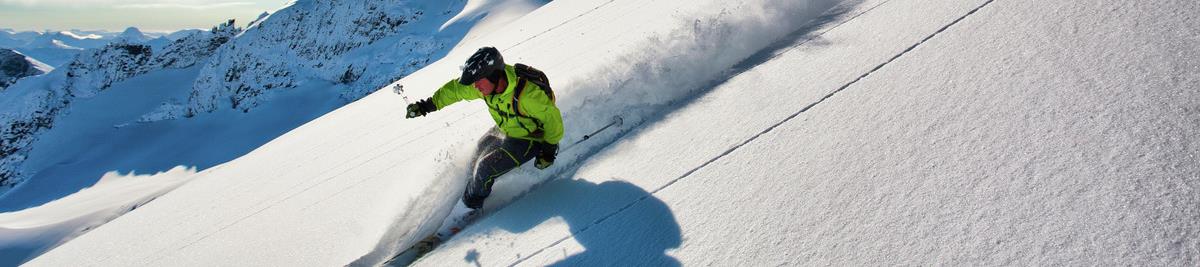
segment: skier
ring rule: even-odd
[[[432,97],[421,100],[407,106],[407,118],[419,117],[463,100],[483,99],[502,136],[498,137],[490,134],[480,140],[480,156],[475,162],[473,175],[469,181],[461,202],[448,219],[457,217],[459,222],[446,222],[438,233],[443,237],[458,231],[453,224],[468,220],[477,213],[490,193],[496,178],[532,159],[536,158],[535,166],[539,169],[545,169],[553,164],[564,132],[561,114],[554,101],[554,95],[543,72],[522,64],[506,65],[499,51],[493,47],[484,47],[479,49],[467,60],[460,78],[449,81],[434,93]],[[461,210],[464,205],[468,210],[466,215],[455,215]]]

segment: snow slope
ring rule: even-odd
[[[1177,10],[1198,10],[1193,2],[1132,3],[1113,1],[1095,5],[1037,1],[866,1],[859,8],[874,8],[842,24],[838,24],[729,80],[709,94],[652,127],[632,133],[582,166],[579,171],[542,187],[481,222],[419,263],[425,265],[657,264],[675,261],[692,265],[1195,265],[1200,259],[1200,203],[1197,155],[1198,98],[1193,89],[1200,80],[1194,46],[1195,15]],[[727,129],[717,135],[690,135],[709,128]],[[758,107],[752,118],[735,112],[747,106]],[[631,192],[629,197],[610,197],[605,194]]]
[[[120,174],[116,172],[109,172],[93,186],[71,195],[51,202],[34,209],[28,209],[16,212],[0,213],[0,253],[0,266],[15,266],[37,255],[126,213],[183,184],[196,170],[182,167],[177,167],[168,171],[152,175]]]
[[[627,126],[562,152],[559,163],[547,172],[524,167],[502,178],[487,206],[499,209],[416,264],[437,265],[655,264],[728,265],[1195,265],[1200,259],[1200,167],[1197,163],[1200,56],[1195,48],[1197,3],[1186,1],[1078,3],[1016,0],[811,2],[775,1],[678,3],[616,0],[552,2],[510,25],[518,34],[473,38],[442,60],[400,81],[411,99],[425,96],[454,73],[456,64],[478,45],[497,45],[510,61],[540,66],[553,78],[569,126],[566,142],[577,140],[615,114],[625,115]],[[381,91],[307,124],[234,161],[199,174],[193,181],[32,261],[29,265],[311,265],[374,264],[433,229],[461,190],[475,140],[492,124],[479,104],[460,104],[416,120],[399,120],[403,97]],[[522,196],[531,185],[551,179]]]

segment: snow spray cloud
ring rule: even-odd
[[[465,142],[450,143],[432,158],[433,168],[423,168],[412,169],[408,175],[415,177],[435,177],[428,180],[431,184],[418,187],[424,189],[419,193],[411,196],[405,202],[382,206],[387,210],[396,212],[383,212],[383,221],[390,222],[381,237],[370,252],[351,262],[347,266],[378,266],[395,255],[412,246],[425,237],[422,233],[431,233],[436,231],[442,221],[451,211],[466,185],[466,180],[462,178],[470,175],[469,167],[479,150]],[[412,184],[399,183],[395,186],[412,186]]]
[[[585,80],[575,81],[563,88],[573,88],[559,97],[565,118],[573,123],[567,137],[579,138],[588,130],[602,126],[613,115],[623,115],[626,125],[639,125],[651,117],[678,107],[683,103],[711,90],[716,78],[728,75],[734,66],[805,26],[834,5],[832,0],[801,1],[789,0],[742,2],[738,7],[705,11],[714,13],[685,15],[694,18],[692,27],[678,29],[669,33],[647,39],[641,49],[620,57],[612,64],[604,65],[592,75],[584,75]]]
[[[833,0],[767,0],[736,3],[727,8],[701,10],[702,14],[680,14],[679,17],[693,18],[691,27],[682,28],[646,39],[639,49],[595,65],[596,69],[578,77],[565,77],[566,81],[554,87],[563,89],[561,93],[556,91],[558,104],[569,127],[562,142],[568,144],[611,122],[612,116],[622,116],[624,123],[623,130],[643,124],[654,118],[681,106],[712,89],[720,77],[725,77],[738,64],[809,25],[838,2]],[[517,172],[509,174],[506,184],[517,184],[516,188],[498,184],[491,198],[507,202],[548,178],[558,176],[558,172]],[[580,161],[616,139],[620,134],[606,134],[569,151],[560,151],[560,164],[552,167],[561,170],[577,167]]]

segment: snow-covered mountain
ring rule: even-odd
[[[197,29],[186,29],[184,30],[177,31],[161,36],[161,37],[171,41],[174,41],[188,36],[196,32],[201,32],[205,30]]]
[[[16,50],[47,64],[56,67],[70,62],[78,54],[86,49],[98,49],[115,40],[122,39],[124,43],[133,43],[146,44],[158,47],[170,41],[165,33],[145,33],[134,27],[130,27],[121,32],[72,30],[64,31],[56,31],[36,32],[30,31],[18,32],[7,29],[0,31],[0,48],[6,48]],[[174,36],[181,36],[193,30],[178,31]]]
[[[131,43],[144,44],[156,49],[161,49],[167,44],[173,41],[173,40],[161,35],[156,37],[145,33],[135,27],[129,27],[119,35],[113,38],[111,42]]]
[[[123,42],[130,43],[142,43],[155,39],[145,34],[139,29],[135,27],[128,27],[128,28],[121,33],[121,34],[114,38],[114,41],[118,40]]]
[[[12,47],[13,50],[19,51],[26,55],[36,59],[56,68],[68,63],[77,55],[85,49],[67,45],[61,41],[55,40],[38,40],[42,43],[30,43],[25,46],[19,47]]]
[[[364,1],[342,2],[318,1],[297,1],[249,27],[245,33],[218,52],[214,59],[202,70],[187,101],[189,114],[206,113],[221,109],[232,109],[248,111],[271,99],[278,92],[294,88],[311,80],[334,83],[345,101],[354,100],[445,55],[446,51],[460,40],[469,23],[440,28],[462,9],[467,0],[450,1],[411,1],[400,4],[390,1]]]
[[[10,48],[22,46],[26,45],[40,34],[36,32],[18,32],[11,29],[0,29],[0,48]]]
[[[1194,32],[1200,32],[1195,1],[1103,1],[1086,5],[1068,1],[956,0],[902,1],[798,1],[792,0],[696,1],[585,0],[553,2],[490,31],[469,30],[446,56],[394,83],[406,85],[404,95],[390,93],[391,83],[375,87],[379,91],[313,120],[237,158],[183,179],[164,174],[165,182],[102,212],[133,211],[83,234],[75,216],[51,216],[49,221],[30,214],[63,215],[68,206],[97,195],[138,193],[111,182],[40,208],[0,216],[0,241],[36,239],[40,229],[55,229],[38,247],[54,246],[61,236],[79,236],[27,263],[31,267],[80,265],[377,265],[434,230],[462,191],[478,138],[494,124],[478,102],[461,103],[418,119],[402,120],[405,97],[424,97],[459,71],[456,67],[478,46],[491,45],[503,49],[506,60],[534,65],[549,73],[568,128],[557,164],[545,171],[526,166],[503,176],[485,207],[491,213],[415,264],[440,266],[551,265],[653,266],[696,265],[1196,265],[1200,258],[1200,165],[1196,165],[1200,143],[1200,72]],[[243,79],[262,58],[222,67],[217,63],[180,71],[182,77],[216,77],[185,95],[192,119],[155,122],[202,121],[212,123],[264,113],[289,112],[311,102],[302,95],[341,96],[351,89],[306,56],[293,68],[280,67]],[[94,98],[104,98],[128,85],[169,80],[173,73],[154,72],[117,83]],[[289,52],[231,52],[222,47],[215,57],[255,58],[309,51],[286,46]],[[233,80],[279,84],[299,80],[289,89],[264,88],[229,89]],[[341,54],[371,59],[367,52],[388,53],[377,41]],[[468,1],[459,15],[502,1]],[[240,38],[282,16],[281,11],[250,27]],[[308,73],[315,79],[290,79],[289,71]],[[613,116],[624,117],[623,124],[603,129]],[[313,48],[336,41],[312,39]],[[301,11],[317,3],[294,3]]]
[[[46,32],[38,36],[31,41],[28,47],[35,48],[64,47],[87,49],[100,48],[107,44],[113,38],[105,38],[99,35],[91,34],[82,36],[68,31],[60,31],[56,32]]]
[[[40,33],[27,43],[19,46],[10,47],[25,54],[39,60],[56,67],[59,67],[70,62],[77,55],[86,49],[97,49],[102,47],[110,42],[113,38],[105,38],[99,35],[93,34],[81,35],[68,31],[60,31],[56,32],[48,32]]]
[[[9,49],[4,49],[0,48],[0,92],[20,79],[26,77],[40,75],[53,70],[53,68],[35,59],[30,58],[16,51]]]
[[[0,176],[0,192],[4,192],[43,170],[36,169],[26,172],[21,167],[28,155],[38,148],[32,144],[46,131],[56,127],[56,121],[72,109],[72,103],[79,98],[90,98],[108,89],[115,83],[153,71],[168,69],[181,69],[190,67],[209,58],[218,48],[241,31],[230,21],[217,27],[213,31],[197,32],[169,44],[159,53],[154,53],[151,46],[138,43],[130,43],[119,40],[98,49],[84,50],[71,62],[47,75],[22,80],[0,96],[4,109],[0,111],[0,121],[7,127],[0,129]],[[104,112],[87,110],[76,110],[76,112]]]

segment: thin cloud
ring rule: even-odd
[[[0,0],[0,4],[15,6],[34,7],[96,7],[100,6],[130,9],[190,9],[197,10],[254,5],[254,2],[241,1],[233,2],[217,2],[197,0]]]
[[[194,4],[170,3],[157,3],[133,4],[117,5],[116,8],[127,9],[182,9],[203,10],[212,9],[254,5],[254,3],[248,2],[227,2],[225,3],[216,3]]]

